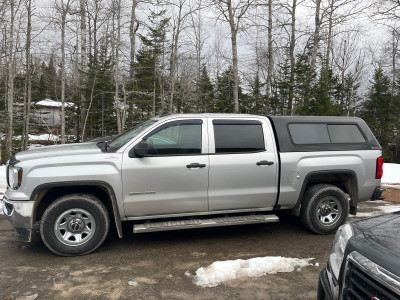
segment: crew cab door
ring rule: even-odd
[[[209,127],[210,137],[209,141],[210,147],[209,198],[209,211],[238,210],[259,208],[272,209],[275,204],[277,192],[278,161],[271,126],[265,119],[250,118],[240,119],[217,118],[209,120]]]
[[[167,121],[156,128],[143,138],[152,148],[148,155],[144,157],[129,157],[129,150],[124,154],[122,166],[122,176],[125,214],[129,217],[140,216],[147,216],[208,211],[207,195],[209,162],[207,152],[208,144],[206,120],[200,119]]]

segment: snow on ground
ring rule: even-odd
[[[29,140],[32,141],[54,141],[56,142],[61,140],[59,136],[58,135],[50,134],[41,134],[37,135],[33,134],[29,134]],[[13,139],[16,140],[21,140],[21,136],[14,136]]]
[[[313,258],[302,259],[296,258],[288,258],[277,256],[269,256],[265,257],[259,257],[246,260],[239,259],[237,260],[217,261],[206,267],[202,267],[197,270],[193,280],[196,285],[204,287],[215,287],[224,282],[242,277],[260,277],[269,274],[275,274],[279,272],[293,272],[297,267],[297,271],[301,271],[301,267],[312,266],[314,265],[310,262]],[[188,271],[184,274],[187,276],[191,276]]]
[[[400,185],[400,164],[386,163],[384,163],[383,168],[383,176],[381,181],[383,185],[387,186],[394,185]]]

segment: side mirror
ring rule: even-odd
[[[142,140],[133,148],[129,151],[128,155],[130,158],[137,157],[144,157],[149,155],[151,151],[152,147],[152,142],[147,142],[149,141]]]

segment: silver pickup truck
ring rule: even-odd
[[[122,238],[122,221],[132,221],[134,233],[144,232],[270,222],[278,222],[277,211],[289,211],[298,215],[306,228],[318,234],[332,233],[345,221],[349,213],[356,214],[358,201],[382,199],[380,183],[383,162],[381,147],[365,123],[360,118],[332,117],[268,117],[249,115],[208,114],[172,115],[153,118],[133,128],[109,142],[95,142],[50,146],[18,153],[8,161],[7,172],[8,187],[3,202],[3,211],[23,240],[30,241],[34,230],[39,229],[43,241],[50,250],[59,255],[70,256],[91,253],[103,243],[111,225],[115,227]]]

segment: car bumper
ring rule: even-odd
[[[32,214],[34,202],[32,201],[14,201],[5,197],[3,199],[2,208],[5,216],[14,227],[18,235],[21,240],[26,242],[30,242],[32,237]]]
[[[382,192],[386,190],[386,188],[380,187],[376,187],[372,196],[371,195],[371,200],[384,200],[385,198],[386,197],[382,196]]]
[[[334,300],[339,299],[339,285],[337,284],[337,280],[334,280],[333,276],[330,270],[329,263],[327,267],[328,268],[323,269],[320,274],[318,284],[318,290],[317,299],[320,300]]]

